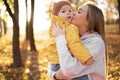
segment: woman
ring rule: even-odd
[[[82,41],[84,45],[89,51],[92,55],[95,61],[91,66],[81,64],[79,61],[72,56],[68,48],[67,49],[67,45],[65,37],[65,30],[60,29],[57,25],[53,28],[53,33],[56,37],[56,44],[59,57],[60,65],[61,69],[55,73],[54,74],[54,78],[60,79],[64,78],[64,74],[67,78],[75,80],[105,80],[105,63],[104,65],[105,59],[105,51],[104,34],[104,19],[103,14],[101,10],[95,6],[91,4],[83,4],[76,12],[74,17],[72,23],[78,27],[79,33],[81,37],[80,38]],[[81,76],[85,76],[88,78],[82,79],[77,79],[75,78],[79,77]]]

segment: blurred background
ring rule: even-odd
[[[48,29],[50,25],[50,16],[52,11],[53,3],[61,0],[0,0],[0,80],[50,80],[50,79],[47,75],[47,66],[48,62],[47,55],[49,53],[46,47],[48,46]],[[108,63],[106,63],[108,68],[108,80],[120,80],[120,17],[119,19],[120,13],[120,0],[65,0],[70,2],[74,9],[75,10],[81,5],[86,2],[90,1],[96,4],[103,12],[105,20],[105,32],[107,51],[108,59]]]

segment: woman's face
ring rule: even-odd
[[[84,5],[80,7],[79,8],[75,13],[75,15],[72,21],[72,24],[76,25],[78,28],[82,27],[83,25],[83,27],[86,26],[87,26],[87,17],[88,9],[88,5]]]

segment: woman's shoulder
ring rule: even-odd
[[[81,37],[81,39],[83,42],[89,44],[87,43],[92,44],[104,44],[104,40],[102,39],[101,35],[100,35],[97,33],[89,33],[91,34],[87,34]]]
[[[82,37],[81,35],[81,39],[84,39],[82,40],[87,39],[102,39],[101,35],[96,32],[91,32],[93,33],[85,33]]]

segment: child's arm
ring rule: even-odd
[[[92,56],[89,51],[85,48],[80,39],[79,33],[76,27],[72,25],[73,26],[68,26],[66,29],[66,37],[68,44],[68,46],[73,56],[78,59],[81,63],[85,64],[90,65],[94,63],[94,60]]]
[[[49,62],[53,64],[57,64],[59,62],[58,59],[57,50],[56,49],[55,38],[52,33],[52,28],[53,28],[56,21],[55,17],[53,17],[55,16],[51,17],[51,26],[49,28],[49,42],[48,46],[49,44],[48,49],[49,53],[48,58]]]

